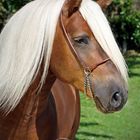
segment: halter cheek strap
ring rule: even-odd
[[[93,98],[93,94],[94,92],[92,88],[91,74],[96,68],[110,60],[110,58],[105,58],[107,59],[103,60],[102,61],[90,66],[89,66],[84,62],[76,51],[69,37],[64,25],[63,21],[62,12],[60,16],[60,21],[63,33],[66,39],[68,44],[69,44],[69,47],[74,55],[79,61],[78,61],[80,65],[83,69],[84,73],[84,78],[85,76],[84,80],[85,78],[84,83],[85,91],[84,91],[86,94],[88,96],[92,98]],[[88,90],[88,88],[91,94],[90,96],[87,91]]]

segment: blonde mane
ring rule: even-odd
[[[0,36],[0,106],[3,110],[8,112],[14,109],[20,101],[20,100],[26,92],[37,74],[43,59],[45,64],[44,70],[41,81],[40,80],[40,85],[42,85],[46,76],[48,72],[49,65],[52,48],[56,27],[58,20],[63,4],[65,0],[37,0],[32,2],[31,2],[25,6],[14,15],[10,20],[3,30]]]
[[[0,36],[0,108],[9,113],[9,112],[15,108],[22,98],[27,91],[32,82],[38,73],[42,61],[44,61],[44,69],[42,77],[40,83],[42,85],[48,73],[48,71],[52,49],[56,27],[61,10],[65,0],[36,0],[31,2],[25,6],[20,10],[10,19],[8,23],[3,30]],[[125,62],[120,52],[113,36],[111,30],[105,17],[99,6],[94,2],[90,0],[83,0],[81,6],[80,11],[84,18],[86,20],[94,34],[97,40],[100,44],[103,49],[108,55],[112,60],[122,75],[122,76],[127,83],[127,71],[126,67]]]

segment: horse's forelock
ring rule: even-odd
[[[97,3],[91,0],[83,0],[82,4],[81,5],[80,11],[83,17],[87,22],[91,29],[95,37],[102,48],[115,65],[116,67],[120,72],[127,86],[128,73],[127,72],[127,66],[123,57],[116,42],[110,27],[107,20],[100,7]]]

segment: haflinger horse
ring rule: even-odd
[[[104,8],[111,2],[109,1],[98,0],[97,3],[91,0],[36,0],[26,5],[13,16],[6,25],[0,36],[0,107],[1,111],[0,120],[0,140],[14,140],[18,139],[23,140],[46,140],[45,128],[47,128],[44,121],[47,116],[46,104],[47,98],[54,83],[57,78],[64,82],[72,85],[77,90],[83,91],[94,100],[98,109],[105,113],[109,113],[117,111],[123,107],[127,100],[127,77],[128,77],[126,64],[111,31],[109,24],[100,7]],[[54,139],[67,139],[58,137]]]

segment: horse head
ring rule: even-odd
[[[98,4],[92,1],[88,0],[67,0],[64,4],[62,9],[57,28],[54,41],[53,48],[50,65],[51,71],[60,79],[65,82],[72,84],[73,86],[81,91],[86,92],[88,96],[94,98],[96,104],[98,109],[105,113],[117,111],[123,107],[127,100],[127,72],[125,63],[123,58],[116,43],[106,19],[98,5],[99,4],[103,9],[107,7],[111,2],[110,0],[102,1],[104,0],[97,0]]]

